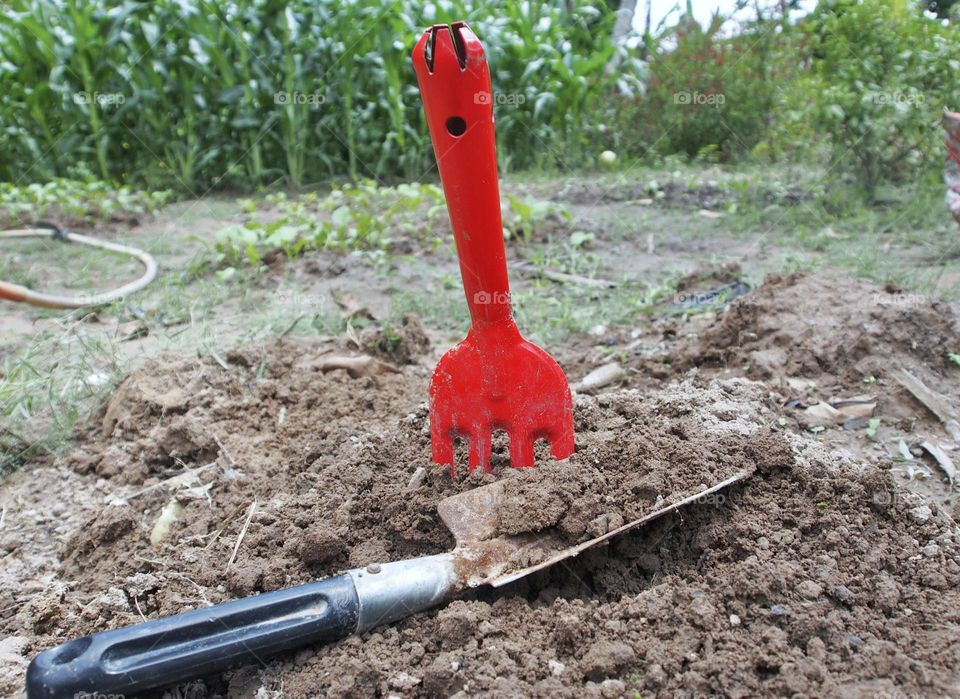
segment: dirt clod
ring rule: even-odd
[[[630,646],[623,642],[602,640],[595,643],[588,649],[581,662],[583,673],[587,679],[598,680],[618,674],[622,670],[633,664],[636,660],[636,653]]]

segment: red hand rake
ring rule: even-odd
[[[473,324],[466,338],[443,356],[433,375],[430,391],[430,414],[433,460],[454,470],[454,438],[469,440],[469,470],[481,466],[489,472],[492,432],[503,429],[509,435],[511,466],[533,466],[535,441],[546,438],[556,459],[567,458],[574,450],[573,413],[569,384],[561,368],[547,353],[521,336],[512,315],[498,188],[491,80],[481,43],[464,22],[435,26],[425,31],[414,49],[413,59],[456,242],[464,289]]]

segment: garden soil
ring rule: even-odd
[[[76,636],[308,581],[351,567],[449,550],[454,542],[435,514],[440,498],[501,478],[510,494],[499,523],[504,534],[557,527],[572,543],[595,535],[745,467],[755,471],[747,480],[572,559],[498,590],[477,589],[446,606],[335,644],[312,648],[181,687],[179,697],[444,696],[955,696],[960,695],[960,535],[949,508],[900,488],[892,461],[841,447],[794,425],[784,381],[799,376],[842,390],[861,389],[863,370],[882,380],[886,365],[868,365],[873,358],[903,363],[945,392],[956,375],[940,353],[960,336],[950,307],[937,306],[914,313],[914,322],[898,309],[840,309],[858,292],[889,293],[868,284],[801,277],[776,279],[691,332],[668,334],[663,358],[635,355],[621,384],[575,400],[577,452],[564,464],[540,458],[536,469],[510,470],[505,440],[497,439],[493,474],[450,472],[430,464],[426,392],[435,355],[418,331],[395,355],[406,362],[397,371],[348,373],[329,360],[355,351],[340,342],[288,342],[247,347],[214,360],[161,355],[129,374],[69,456],[33,465],[10,478],[0,542],[1,691],[12,696],[22,685],[25,657]],[[797,300],[828,289],[820,314],[855,327],[801,323]],[[594,347],[557,352],[572,378],[589,366]],[[158,540],[157,518],[172,500],[183,508],[164,539]],[[908,409],[888,396],[886,410]]]

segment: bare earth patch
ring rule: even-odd
[[[512,499],[500,525],[508,533],[555,527],[570,541],[581,540],[739,468],[754,467],[751,478],[709,499],[498,591],[478,590],[442,608],[348,640],[206,679],[189,690],[192,697],[317,696],[515,696],[676,696],[679,692],[747,696],[957,695],[960,691],[960,539],[945,487],[930,500],[898,486],[902,470],[859,431],[832,427],[817,434],[799,419],[789,378],[804,378],[825,393],[878,391],[877,411],[894,426],[925,410],[891,383],[863,384],[864,376],[888,383],[892,363],[906,366],[943,394],[956,397],[957,371],[941,354],[957,345],[956,319],[947,305],[914,310],[915,323],[882,304],[865,312],[859,294],[885,293],[876,287],[816,278],[777,279],[714,318],[658,321],[645,337],[663,345],[659,353],[628,353],[622,381],[576,401],[577,452],[566,464],[541,461],[536,469],[511,471],[501,442],[493,475],[459,473],[456,480],[430,463],[426,397],[431,361],[420,338],[404,351],[401,371],[354,377],[324,361],[356,352],[339,341],[285,342],[244,347],[217,360],[163,354],[129,375],[67,458],[25,469],[6,484],[0,567],[2,653],[17,659],[80,635],[311,580],[353,566],[449,550],[454,543],[435,513],[444,496],[506,477]],[[586,339],[559,352],[573,380],[594,365],[596,349]],[[167,538],[153,545],[149,539],[161,511],[174,499],[183,507]],[[24,669],[14,662],[0,680],[4,693],[18,692]],[[910,424],[945,442],[939,423],[928,414]],[[799,321],[816,304],[822,326]],[[615,349],[637,340],[614,336]]]

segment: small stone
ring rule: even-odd
[[[421,678],[416,677],[411,675],[406,672],[401,671],[389,679],[388,684],[392,689],[403,690],[409,690],[421,683]]]
[[[934,557],[938,555],[940,551],[940,547],[934,543],[930,543],[922,549],[922,552],[925,557]]]
[[[732,627],[739,627],[741,624],[741,618],[735,614],[731,614],[729,617],[729,622]]]
[[[769,540],[765,537],[760,537],[757,541],[757,545],[761,550],[765,550],[769,549],[770,545]]]
[[[696,597],[690,604],[689,608],[691,612],[696,617],[694,623],[701,626],[708,626],[710,621],[716,615],[716,608],[708,601],[706,597]]]
[[[773,616],[786,616],[791,614],[791,610],[789,606],[778,604],[773,604],[770,610]]]
[[[555,659],[548,660],[548,668],[551,674],[555,676],[560,676],[564,672],[566,668],[565,664]]]
[[[623,681],[616,679],[606,679],[600,685],[600,694],[606,699],[613,699],[622,696],[626,690],[626,685]]]
[[[125,592],[120,587],[110,587],[107,592],[101,594],[97,600],[102,609],[114,613],[124,613],[130,611],[130,604]]]
[[[830,595],[839,602],[850,607],[854,604],[855,597],[853,592],[845,585],[835,585],[830,588]]]
[[[425,467],[419,466],[414,472],[407,484],[407,490],[414,490],[420,487],[424,480],[427,472]]]
[[[823,591],[823,589],[821,585],[811,580],[805,580],[797,585],[797,591],[803,599],[814,600],[820,597]]]
[[[912,520],[918,523],[924,523],[931,519],[933,513],[931,509],[927,504],[910,509],[908,514]]]
[[[366,566],[366,571],[371,574],[377,574],[381,572],[382,568],[379,563],[371,563]]]
[[[583,672],[586,678],[598,681],[617,674],[626,667],[635,663],[636,655],[633,649],[624,642],[614,641],[601,641],[594,643],[586,653],[582,661]]]
[[[863,644],[863,639],[857,635],[853,634],[847,636],[847,640],[852,646],[857,647]]]

